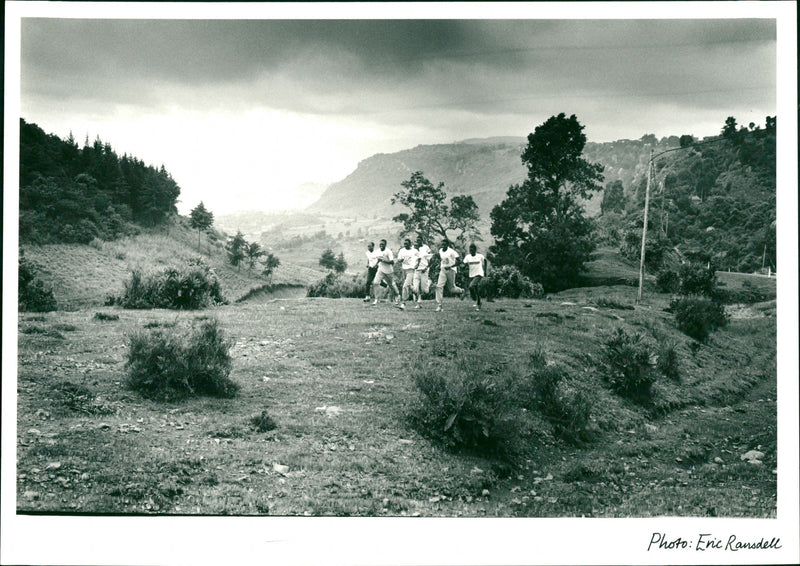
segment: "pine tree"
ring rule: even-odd
[[[200,238],[202,232],[210,228],[213,224],[213,214],[205,208],[204,203],[201,201],[190,213],[190,219],[191,227],[198,230],[198,251],[200,248]]]

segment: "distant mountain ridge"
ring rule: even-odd
[[[522,182],[527,172],[519,159],[525,140],[521,138],[515,143],[516,138],[491,138],[486,140],[468,140],[450,144],[424,145],[390,154],[377,154],[360,162],[356,170],[341,181],[331,184],[316,202],[305,210],[312,212],[323,212],[340,214],[389,216],[397,213],[400,209],[391,205],[391,196],[402,189],[401,183],[409,178],[414,171],[421,171],[434,185],[444,181],[448,197],[461,194],[468,194],[473,196],[482,214],[487,216],[490,209],[496,204],[511,184]]]
[[[312,213],[330,213],[348,216],[375,216],[390,217],[400,212],[402,207],[390,205],[392,196],[402,189],[401,183],[409,179],[413,172],[420,171],[434,184],[444,182],[448,197],[463,194],[472,195],[478,205],[481,216],[487,220],[492,208],[503,200],[509,186],[523,182],[527,173],[520,156],[527,141],[526,137],[502,136],[482,139],[473,138],[449,144],[423,145],[389,154],[376,154],[360,162],[355,170],[343,180],[333,183],[306,211]],[[628,187],[636,176],[644,172],[650,147],[666,148],[678,146],[678,137],[672,136],[653,143],[636,140],[620,140],[615,142],[587,143],[583,154],[589,161],[601,163],[605,168],[605,183],[619,179]],[[587,214],[594,216],[599,213],[602,194],[597,194],[584,203]]]

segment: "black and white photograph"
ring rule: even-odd
[[[637,564],[797,563],[800,559],[798,490],[797,39],[795,2],[479,3],[5,3],[3,263],[2,563],[93,564]]]

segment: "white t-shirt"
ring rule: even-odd
[[[419,257],[419,252],[414,248],[407,249],[404,247],[399,250],[397,257],[397,261],[402,261],[402,269],[406,270],[415,268],[418,262],[417,261]]]
[[[464,257],[463,262],[468,265],[469,269],[469,278],[479,276],[483,277],[485,275],[483,265],[485,258],[481,253],[477,253],[474,255],[468,254]]]
[[[444,270],[444,268],[451,268],[455,266],[456,262],[460,256],[456,250],[452,248],[448,248],[447,250],[439,250],[439,254],[441,259],[441,266]]]
[[[372,253],[368,250],[366,251],[366,255],[368,262],[368,267],[375,267],[378,263],[378,258],[380,255],[380,251],[373,249]]]
[[[387,246],[382,252],[378,250],[378,256],[388,262],[394,261],[394,256],[392,251]],[[378,267],[379,272],[389,274],[393,273],[393,264],[389,263],[379,262]]]
[[[433,255],[430,249],[426,244],[422,244],[418,250],[420,260],[419,263],[416,267],[417,271],[423,271],[428,269],[429,265],[429,260]]]

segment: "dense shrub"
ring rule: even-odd
[[[592,403],[586,395],[569,384],[569,373],[564,369],[555,365],[548,365],[536,368],[527,378],[529,382],[528,393],[532,393],[534,397],[528,397],[528,408],[538,408],[554,427],[554,432],[559,436],[571,442],[579,443],[590,440],[591,436],[588,430],[592,408]]]
[[[678,328],[683,332],[699,342],[706,342],[711,332],[719,328],[725,327],[727,323],[727,318],[722,304],[714,300],[700,297],[682,297],[671,302],[670,311],[674,314]]]
[[[637,402],[647,402],[651,396],[651,386],[655,382],[656,376],[653,370],[654,362],[654,355],[650,346],[639,333],[629,334],[622,328],[617,328],[616,332],[606,342],[605,358],[607,363],[607,379],[614,390],[623,396]]]
[[[201,325],[185,332],[157,330],[136,330],[128,336],[129,346],[126,367],[128,371],[128,385],[146,397],[158,400],[173,401],[199,394],[223,397],[232,397],[238,392],[238,385],[228,378],[231,369],[230,346],[216,320],[204,320]]]
[[[513,380],[474,357],[459,355],[454,359],[436,367],[430,367],[417,371],[413,377],[420,394],[421,401],[414,416],[415,423],[422,432],[452,447],[462,447],[476,450],[494,456],[511,457],[518,452],[517,442],[520,427],[515,424],[515,410],[518,406],[513,389]]]
[[[18,263],[18,310],[21,312],[47,312],[57,310],[57,303],[51,288],[47,287],[36,275],[34,266],[24,257],[24,253],[20,251]]]
[[[657,274],[656,283],[656,287],[660,293],[676,293],[680,286],[680,278],[676,270],[668,269],[663,269]]]
[[[698,264],[687,263],[682,265],[679,270],[679,276],[680,282],[678,292],[683,295],[700,295],[710,297],[714,295],[716,283],[716,274],[713,268],[709,268]]]
[[[716,274],[713,268],[691,263],[686,263],[681,265],[677,271],[665,268],[658,273],[655,285],[660,293],[677,293],[683,295],[698,295],[712,297],[718,292],[716,288]]]
[[[366,283],[365,276],[356,276],[346,277],[339,273],[331,271],[321,280],[308,286],[307,291],[307,297],[346,298],[361,298],[365,296]]]
[[[132,270],[130,278],[124,284],[124,291],[121,297],[110,297],[105,304],[118,304],[125,308],[134,309],[159,308],[176,309],[198,309],[226,302],[222,295],[220,283],[214,272],[200,257],[189,261],[184,266],[167,268],[159,272],[146,275],[139,270]]]
[[[656,272],[662,268],[670,245],[668,241],[663,238],[658,237],[654,238],[647,238],[645,246],[645,269],[650,273]],[[620,248],[620,252],[622,256],[638,265],[641,259],[641,247],[642,233],[641,226],[636,226],[626,231]]]
[[[482,280],[482,289],[485,296],[493,298],[497,297],[518,298],[540,298],[544,296],[544,290],[541,284],[532,282],[530,279],[522,274],[517,267],[509,265],[505,265],[497,269],[490,270],[487,276]]]

